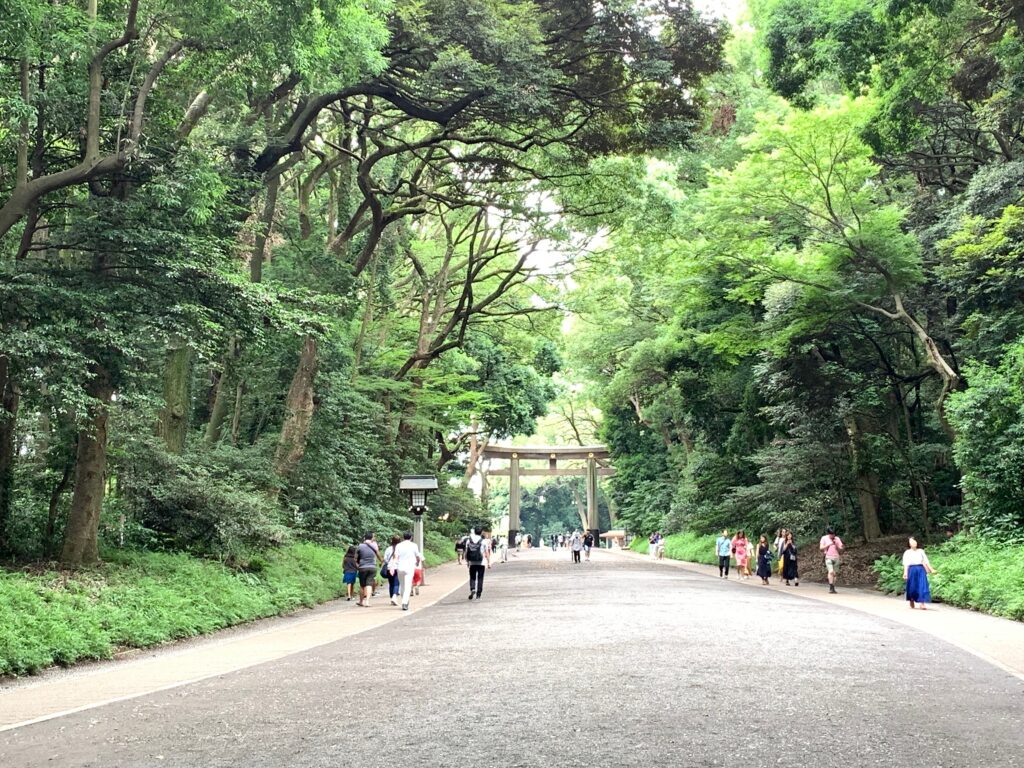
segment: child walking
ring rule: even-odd
[[[349,546],[346,551],[343,561],[343,583],[346,587],[347,601],[352,601],[354,593],[354,587],[358,573],[358,567],[355,546]]]

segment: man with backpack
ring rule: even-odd
[[[487,541],[483,536],[482,527],[475,527],[466,542],[465,553],[465,560],[468,565],[469,573],[470,600],[481,598],[485,571],[490,565],[490,548]]]

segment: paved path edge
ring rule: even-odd
[[[738,587],[751,588],[782,593],[795,597],[826,603],[897,622],[926,633],[963,650],[1017,678],[1024,681],[1024,623],[943,603],[941,609],[923,612],[911,611],[905,607],[905,601],[896,599],[879,591],[848,587],[840,587],[839,595],[829,595],[824,584],[805,581],[798,591],[774,584],[763,586],[755,576],[747,581],[728,580]],[[603,550],[655,566],[675,567],[710,578],[718,578],[717,567],[700,563],[670,559],[653,560],[647,555],[628,550]],[[915,620],[920,615],[935,616],[949,613],[951,619],[927,624]],[[987,638],[986,631],[998,636],[989,642],[979,642]]]
[[[410,611],[391,610],[384,597],[379,604],[384,610],[354,613],[353,605],[340,598],[317,607],[338,603],[337,607],[276,628],[256,629],[196,648],[174,649],[174,644],[159,648],[162,652],[157,657],[108,660],[96,669],[70,671],[66,676],[30,682],[0,691],[0,733],[98,707],[180,687],[263,664],[375,629],[438,603],[467,583],[465,567],[453,562],[429,569],[427,587],[438,587],[438,593],[417,597]],[[192,675],[186,660],[211,656],[203,672]],[[305,628],[320,631],[307,641],[293,638]],[[106,688],[132,687],[130,692],[113,695],[103,693]],[[83,703],[67,707],[69,689]],[[337,619],[343,614],[356,620],[339,626]],[[125,679],[134,671],[136,675],[129,686]],[[205,638],[216,638],[216,632]]]

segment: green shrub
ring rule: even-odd
[[[0,675],[31,673],[54,664],[70,664],[81,659],[109,658],[119,647],[141,647],[211,632],[225,627],[325,602],[342,595],[341,572],[342,551],[302,542],[237,559],[234,567],[176,552],[106,551],[103,565],[74,573],[51,571],[35,574],[0,571]],[[454,545],[440,533],[427,531],[425,544],[427,565],[435,565],[455,558]]]
[[[998,367],[975,363],[965,364],[966,377],[971,383],[969,388],[951,395],[947,411],[956,435],[952,451],[962,474],[961,485],[964,492],[964,523],[975,532],[983,536],[1024,543],[1024,487],[1022,471],[1024,464],[1024,338],[1008,347]]]
[[[665,558],[676,560],[717,565],[717,557],[714,549],[716,536],[685,531],[670,535],[664,538]],[[645,537],[635,537],[629,546],[631,550],[644,554],[649,553],[649,543]]]
[[[342,552],[309,544],[297,544],[260,554],[258,571],[234,569],[217,562],[197,559],[182,553],[111,552],[102,566],[73,574],[51,571],[35,575],[18,572],[0,573],[0,675],[30,673],[53,664],[69,664],[84,658],[107,658],[119,647],[141,647],[174,639],[193,636],[254,619],[271,616],[329,600],[342,594],[340,571]]]
[[[147,437],[136,437],[123,463],[121,496],[107,503],[104,510],[109,520],[123,509],[134,527],[130,528],[132,543],[142,546],[167,548],[223,558],[241,557],[248,551],[288,542],[291,533],[282,523],[280,510],[272,494],[274,473],[266,456],[255,448],[241,450],[228,446],[192,450],[183,455],[170,454],[156,441]]]
[[[969,608],[1016,620],[1024,620],[1024,546],[1008,546],[1004,543],[961,534],[942,546],[928,549],[929,560],[937,571],[930,579],[932,595],[936,600],[960,607]],[[889,593],[902,594],[904,586],[901,556],[893,555],[875,561],[874,568],[879,575],[879,588]]]
[[[718,561],[715,552],[715,544],[716,536],[685,531],[670,535],[665,538],[665,556],[670,559],[716,565]]]

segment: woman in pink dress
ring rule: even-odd
[[[750,574],[749,567],[750,549],[750,545],[743,530],[739,530],[732,541],[732,551],[736,559],[737,567],[739,574],[739,578],[744,579],[749,578]]]

